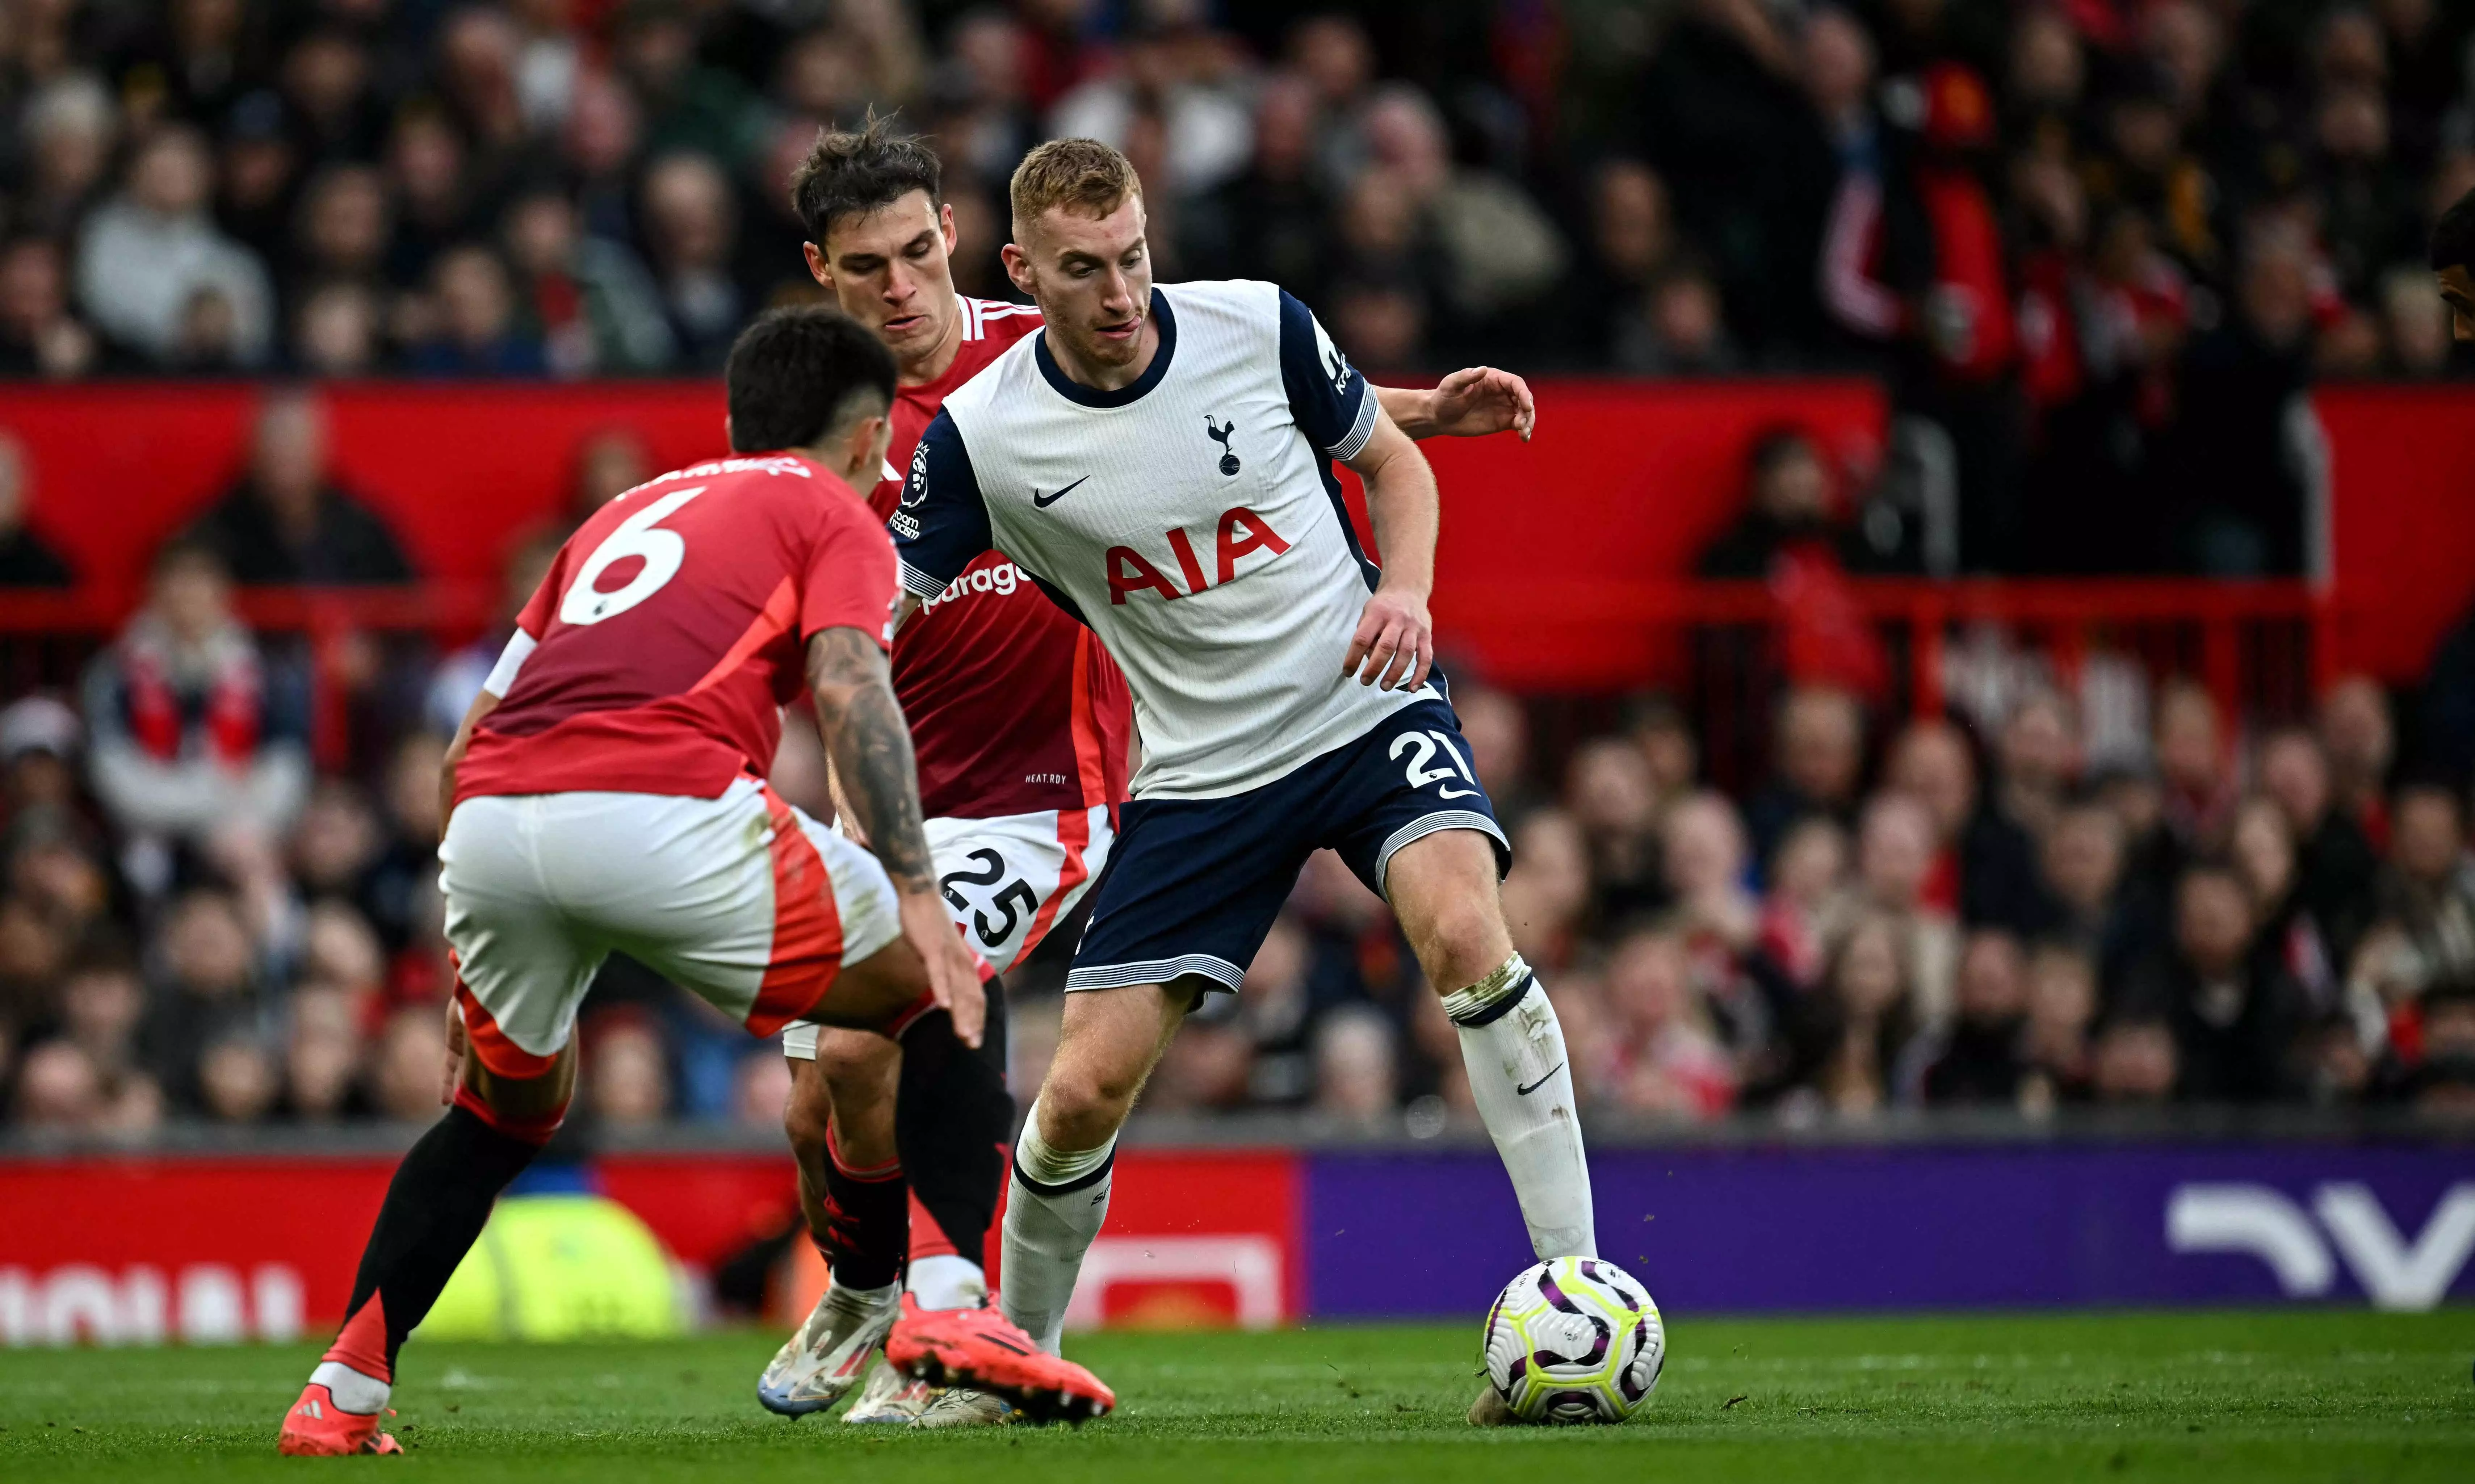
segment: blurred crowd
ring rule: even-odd
[[[1360,363],[1385,372],[1484,360],[1663,375],[1853,367],[1888,377],[1917,450],[1964,492],[1961,559],[1972,568],[2154,565],[2232,573],[2298,570],[2308,477],[2288,405],[2315,375],[2432,377],[2459,370],[2420,252],[2432,215],[2475,184],[2474,11],[2440,0],[1672,0],[1333,7],[1159,0],[11,0],[0,8],[0,373],[66,378],[119,372],[574,376],[710,370],[751,312],[811,292],[785,182],[818,129],[896,110],[945,155],[966,292],[1004,297],[1002,182],[1033,141],[1082,133],[1124,146],[1148,182],[1159,277],[1268,277],[1309,299]],[[2088,504],[2139,512],[2203,475],[2216,490],[2150,544],[2086,541]]]
[[[1873,1120],[1897,1107],[1977,1106],[2043,1116],[2076,1105],[2226,1104],[2413,1108],[2446,1118],[2475,1116],[2475,876],[2463,779],[2401,761],[2390,696],[2361,677],[2331,684],[2308,720],[2276,726],[2226,711],[2205,687],[2096,652],[2071,677],[2022,654],[2004,685],[1957,685],[1948,715],[1912,718],[1825,680],[1787,683],[1769,721],[1767,762],[1734,797],[1712,786],[1695,717],[1654,695],[1551,756],[1532,745],[1533,706],[1463,677],[1454,693],[1475,761],[1516,848],[1503,895],[1516,940],[1559,1008],[1582,1098],[1598,1112],[1699,1121],[1745,1110],[1798,1125]],[[158,556],[144,606],[88,666],[75,696],[22,695],[0,718],[0,1129],[140,1135],[169,1121],[306,1126],[434,1116],[451,974],[436,881],[439,760],[502,636],[452,655],[397,656],[397,719],[328,772],[313,765],[309,674],[300,646],[243,625],[211,513]],[[1144,1101],[1148,1111],[1308,1110],[1349,1125],[1433,1132],[1470,1111],[1456,1037],[1385,906],[1328,853],[1316,855],[1236,997],[1214,997],[1177,1040]],[[605,1127],[706,1119],[775,1128],[788,1080],[781,1057],[683,992],[621,958],[604,969],[583,1010],[580,1115]],[[1035,1086],[1053,1046],[1068,926],[1014,979],[1016,1080]],[[777,790],[821,814],[831,806],[815,732],[794,724],[772,772]]]

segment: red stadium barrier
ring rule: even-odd
[[[295,1337],[340,1323],[356,1262],[397,1161],[392,1154],[82,1157],[0,1161],[0,1344],[80,1338],[112,1343]],[[1291,1322],[1306,1310],[1305,1194],[1298,1156],[1283,1151],[1126,1150],[1107,1231],[1090,1255],[1076,1323],[1271,1325]],[[796,1215],[795,1176],[785,1152],[610,1153],[592,1166],[600,1189],[638,1216],[680,1261],[707,1271],[747,1244],[780,1231]]]
[[[1766,621],[1766,599],[1684,582],[1694,556],[1737,509],[1746,450],[1763,429],[1792,423],[1858,465],[1874,458],[1887,411],[1879,387],[1860,381],[1549,382],[1538,384],[1542,433],[1531,446],[1504,438],[1429,443],[1449,504],[1434,608],[1449,647],[1500,683],[1530,691],[1604,691],[1676,680],[1685,660],[1681,633],[1695,624]],[[2310,625],[2312,673],[2365,667],[2393,681],[2416,678],[2438,635],[2475,597],[2475,390],[2342,386],[2317,395],[2332,444],[2334,572],[2326,586],[2138,582],[1859,585],[1863,610],[1916,640],[1903,651],[1909,699],[1930,702],[1938,620],[1995,619],[2051,630],[2067,669],[2076,634],[2109,623],[2171,622],[2193,627],[2197,651],[2175,662],[2233,695],[2244,623],[2291,618]],[[615,429],[641,439],[653,468],[681,464],[718,448],[721,407],[715,387],[676,383],[489,386],[367,384],[329,388],[336,481],[384,512],[429,581],[418,593],[251,595],[254,621],[332,641],[359,627],[416,629],[458,641],[489,626],[500,612],[499,567],[513,544],[555,516],[585,443]],[[0,426],[27,444],[32,524],[87,578],[71,597],[0,594],[0,633],[110,632],[130,608],[148,555],[236,477],[257,394],[249,385],[15,387],[0,398]]]

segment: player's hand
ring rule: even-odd
[[[444,1071],[440,1090],[441,1106],[452,1106],[461,1080],[468,1048],[467,1033],[458,1006],[451,996],[446,1008]]]
[[[1343,676],[1358,676],[1363,685],[1381,682],[1384,689],[1413,690],[1425,682],[1434,654],[1432,626],[1425,599],[1380,587],[1367,601],[1342,667]]]
[[[950,1013],[957,1035],[970,1048],[982,1045],[987,1009],[978,960],[964,943],[939,894],[933,891],[903,893],[899,898],[899,913],[904,935],[923,959],[934,1002]]]
[[[1451,372],[1431,393],[1431,421],[1436,436],[1484,436],[1511,430],[1526,443],[1533,435],[1536,412],[1532,394],[1522,377],[1492,367],[1479,366]]]

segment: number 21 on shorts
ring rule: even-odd
[[[1395,737],[1389,747],[1388,755],[1397,762],[1408,753],[1414,753],[1406,765],[1405,775],[1409,787],[1420,788],[1438,783],[1437,795],[1444,800],[1474,797],[1480,793],[1474,774],[1448,735],[1440,731],[1406,731]],[[1439,748],[1448,764],[1431,766]],[[1458,788],[1453,785],[1457,779],[1468,781],[1473,787]]]
[[[559,609],[559,618],[570,625],[584,626],[599,623],[639,606],[670,581],[678,572],[685,558],[685,539],[674,532],[655,528],[659,523],[704,490],[703,485],[686,487],[662,496],[620,524],[593,551],[572,580]],[[644,564],[625,583],[608,592],[596,591],[596,583],[611,567],[632,556]]]

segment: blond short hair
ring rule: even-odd
[[[1009,183],[1014,235],[1019,240],[1027,226],[1052,208],[1097,218],[1109,215],[1130,197],[1141,197],[1142,186],[1130,161],[1115,147],[1091,138],[1062,138],[1041,144],[1021,161]]]

